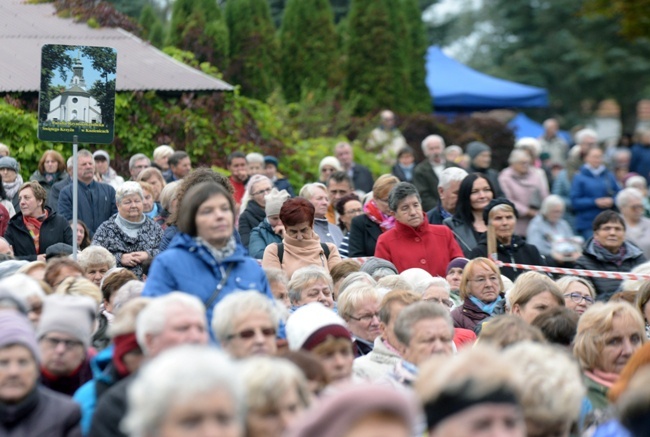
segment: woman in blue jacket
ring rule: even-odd
[[[224,296],[238,290],[256,290],[273,298],[265,275],[258,262],[247,256],[244,247],[233,238],[235,201],[222,186],[212,182],[206,182],[193,187],[187,192],[178,208],[177,224],[179,232],[172,240],[168,249],[157,256],[153,261],[142,296],[156,297],[174,291],[182,291],[196,296],[202,300],[207,309],[208,321],[211,321],[213,308]]]
[[[593,235],[592,223],[596,216],[603,211],[614,207],[614,199],[620,189],[615,177],[603,164],[603,153],[600,148],[594,147],[589,150],[585,156],[585,163],[573,179],[571,187],[571,200],[573,209],[575,213],[575,226],[577,233],[587,240]]]

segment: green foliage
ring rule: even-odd
[[[408,25],[408,38],[410,42],[408,57],[409,76],[411,96],[409,100],[410,105],[409,109],[413,112],[427,112],[431,111],[431,98],[427,87],[425,83],[426,72],[425,65],[425,55],[427,48],[426,34],[421,11],[418,5],[418,0],[402,0],[402,4],[405,20]]]
[[[228,54],[229,42],[228,29],[219,7],[214,0],[176,0],[173,6],[172,15],[168,37],[168,45],[172,45],[184,50],[194,53],[199,62],[208,62],[224,70],[228,63]]]
[[[153,43],[153,37],[160,41],[162,36],[163,29],[161,19],[151,4],[146,4],[142,9],[142,11],[139,17],[139,24],[142,29],[142,36]],[[154,30],[156,34],[154,36]]]
[[[650,38],[650,0],[586,0],[584,3],[583,11],[587,17],[602,16],[616,20],[620,25],[620,33],[626,38],[633,40],[641,38]]]
[[[278,46],[267,0],[228,0],[226,7],[226,22],[228,26],[230,46],[230,62],[227,77],[230,81],[241,86],[241,94],[255,98],[265,100],[277,86],[276,80],[279,74],[278,61]]]
[[[336,43],[337,39],[333,19],[332,10],[328,0],[315,0],[311,1],[297,0],[288,0],[285,10],[280,35],[280,50],[281,82],[285,98],[290,102],[295,102],[300,99],[303,88],[312,91],[321,91],[326,89],[332,82],[338,68]]]

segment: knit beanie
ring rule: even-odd
[[[332,310],[327,308],[318,302],[312,302],[297,309],[288,319],[286,325],[286,335],[290,350],[297,350],[302,349],[310,351],[325,341],[328,337],[343,338],[351,340],[351,335],[343,319]]]
[[[286,190],[278,191],[277,188],[273,188],[272,191],[264,196],[266,202],[265,207],[266,217],[270,216],[279,215],[281,208],[285,201],[291,197]]]
[[[449,271],[454,268],[459,268],[464,269],[467,264],[469,261],[469,259],[461,257],[452,260],[448,265],[446,270],[446,274],[449,274]]]
[[[267,155],[268,156],[264,156],[264,160],[265,164],[273,164],[276,168],[276,170],[279,166],[279,162],[277,158],[273,156]]]
[[[395,265],[389,261],[376,257],[369,257],[363,264],[360,269],[361,272],[365,272],[372,276],[377,269],[383,268],[387,268],[393,270],[394,274],[398,274],[398,271]]]
[[[491,151],[490,147],[484,143],[476,141],[469,143],[466,147],[466,154],[470,157],[470,161],[472,161],[480,154],[487,151]]]
[[[100,157],[104,158],[110,165],[110,157],[108,153],[106,151],[102,150],[98,150],[93,153],[93,159],[97,159],[95,158]]]
[[[0,279],[11,276],[19,270],[23,266],[29,264],[29,262],[25,260],[8,260],[0,262]]]
[[[341,171],[342,167],[338,159],[332,156],[327,156],[320,161],[319,168],[319,173],[321,172],[323,167],[327,165],[328,166],[334,167],[337,171]]]
[[[17,173],[19,172],[19,165],[17,161],[13,158],[8,156],[3,156],[5,157],[0,158],[0,169],[5,169],[5,168],[13,170]]]
[[[488,224],[490,211],[495,207],[499,205],[507,205],[512,208],[514,212],[515,218],[519,217],[516,207],[512,202],[507,199],[503,197],[499,197],[490,201],[483,211],[483,219],[486,225]]]
[[[73,337],[82,343],[86,350],[90,345],[97,306],[95,302],[92,298],[84,296],[59,295],[56,294],[47,296],[44,300],[42,313],[37,332],[37,337],[39,340],[49,332],[59,332],[67,334]]]
[[[336,388],[331,395],[326,397],[319,403],[318,408],[313,408],[297,422],[287,435],[291,437],[339,437],[347,434],[357,421],[365,416],[374,412],[390,412],[400,417],[411,430],[415,427],[418,408],[412,395],[405,391],[401,391],[385,385],[355,384]]]
[[[18,344],[23,346],[30,350],[36,361],[40,361],[40,353],[35,334],[32,325],[25,315],[13,310],[5,309],[0,311],[0,349],[4,348],[11,345]]]

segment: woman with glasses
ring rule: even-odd
[[[286,272],[287,276],[291,278],[294,272],[302,267],[311,266],[317,266],[323,268],[327,272],[341,261],[338,250],[333,243],[322,243],[314,229],[315,206],[305,198],[292,198],[282,204],[279,216],[285,229],[282,243],[266,246],[262,260],[262,267],[267,268],[277,268]]]
[[[637,246],[626,240],[626,224],[622,217],[614,211],[606,210],[597,215],[592,224],[593,236],[585,244],[582,256],[576,262],[575,268],[579,269],[614,272],[628,272],[646,261],[642,251]],[[597,300],[606,301],[618,290],[622,280],[599,278],[594,277],[593,281]]]
[[[570,309],[581,315],[595,302],[595,291],[592,284],[587,279],[576,276],[565,276],[556,281],[556,284],[560,289],[564,297],[565,306]]]
[[[322,183],[326,185],[328,180],[332,173],[343,170],[342,166],[337,158],[332,156],[327,156],[320,161],[319,166],[319,171],[318,182]]]
[[[363,283],[359,283],[346,288],[340,295],[337,302],[338,313],[346,322],[353,336],[353,342],[355,349],[355,357],[366,355],[372,351],[375,339],[381,335],[379,312],[382,297],[375,287]]]
[[[502,295],[503,285],[498,267],[490,260],[486,258],[477,258],[472,260],[465,266],[460,286],[460,296],[464,303],[452,311],[452,317],[455,327],[473,330],[482,321],[493,315],[505,313],[505,302]]]
[[[381,234],[393,228],[395,224],[395,218],[391,215],[388,203],[388,196],[393,187],[400,182],[398,178],[392,175],[382,175],[374,182],[372,193],[372,199],[365,203],[363,209],[365,214],[355,217],[351,222],[349,236],[349,246],[348,255],[351,257],[369,257],[374,256],[377,240]]]
[[[244,247],[248,248],[249,244],[251,231],[261,223],[266,218],[265,205],[266,205],[265,196],[271,193],[273,186],[272,181],[264,175],[256,174],[251,177],[246,185],[245,192],[242,199],[240,211],[242,211],[239,217],[238,228]]]
[[[215,305],[227,295],[237,290],[255,290],[273,299],[266,276],[257,261],[247,256],[244,247],[236,242],[234,234],[235,205],[233,197],[223,186],[213,182],[205,182],[193,186],[185,193],[179,206],[176,223],[179,232],[172,240],[168,249],[158,255],[153,261],[142,295],[152,297],[164,295],[174,291],[182,291],[193,295],[201,299],[207,309],[208,320],[212,320],[212,312]]]

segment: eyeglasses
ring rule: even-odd
[[[52,337],[44,337],[42,340],[52,349],[56,349],[59,344],[63,344],[66,349],[72,349],[84,345],[80,341],[74,340],[63,339]]]
[[[447,308],[452,308],[454,304],[453,303],[452,301],[448,299],[433,298],[429,298],[427,299],[423,299],[423,300],[431,302],[435,302],[444,306],[449,307]]]
[[[588,296],[584,296],[579,293],[575,292],[574,293],[570,293],[564,294],[564,297],[570,297],[573,302],[578,304],[582,302],[582,300],[584,300],[586,304],[592,305],[595,301],[594,299]]]
[[[345,215],[354,215],[361,214],[364,212],[363,209],[352,209],[354,210],[349,210],[345,212]]]
[[[487,281],[498,284],[500,279],[496,276],[491,276],[487,278],[481,277],[474,279],[469,279],[469,281],[472,281],[480,285],[484,285]]]
[[[266,188],[268,189],[258,191],[251,194],[254,196],[257,196],[261,194],[266,194],[271,193],[272,189],[273,188]]]
[[[241,331],[238,333],[229,335],[227,338],[229,340],[236,338],[245,339],[249,339],[253,338],[256,334],[260,332],[265,337],[274,337],[276,334],[276,328],[257,328],[255,329],[249,329]]]
[[[374,314],[369,314],[358,317],[350,316],[349,317],[354,320],[365,323],[369,323],[375,318],[379,319],[379,314],[377,313],[372,313]]]

